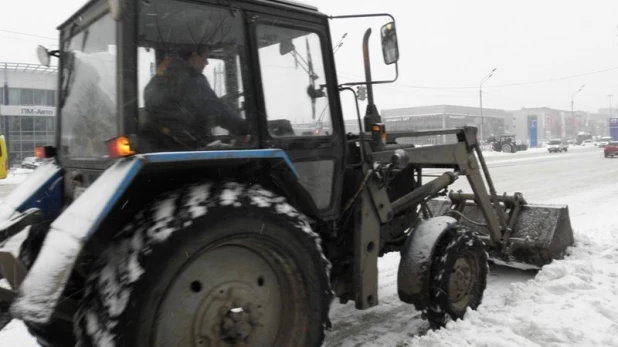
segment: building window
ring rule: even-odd
[[[16,88],[9,88],[9,97],[8,104],[11,105],[19,105],[21,101],[20,97],[21,95],[21,90]]]
[[[45,105],[50,106],[55,106],[56,104],[55,100],[56,94],[57,93],[53,90],[47,90],[46,96],[47,98]]]
[[[31,89],[21,89],[20,101],[20,105],[24,105],[29,106],[34,104],[34,91]]]
[[[22,132],[26,132],[31,133],[33,130],[34,132],[34,121],[33,117],[29,116],[22,116],[21,119],[21,128]]]
[[[35,90],[37,89],[33,90],[33,105],[47,105],[47,91],[45,90]]]

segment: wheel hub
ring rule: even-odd
[[[209,250],[188,261],[165,294],[158,313],[159,321],[155,335],[156,346],[235,347],[275,345],[283,320],[284,299],[276,271],[267,260],[257,252],[248,248],[230,245]]]
[[[478,273],[475,266],[476,262],[474,258],[467,256],[461,256],[455,263],[451,272],[449,283],[449,298],[451,305],[459,311],[464,311],[468,305],[473,293],[475,282],[478,276]]]
[[[253,323],[249,312],[247,312],[242,308],[234,308],[225,315],[221,323],[221,335],[223,339],[235,343],[242,341],[245,342],[250,335],[253,329]]]
[[[251,288],[242,283],[230,283],[218,288],[214,288],[210,295],[205,297],[201,307],[196,310],[194,321],[194,329],[198,346],[203,346],[200,341],[206,342],[210,346],[246,346],[252,339],[252,333],[259,335],[259,329],[264,326],[262,319],[264,315],[260,298],[255,294]],[[276,325],[273,321],[266,324]]]

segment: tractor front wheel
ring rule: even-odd
[[[426,315],[433,330],[443,327],[449,319],[455,320],[463,318],[468,307],[475,309],[481,304],[483,295],[486,285],[486,279],[488,271],[487,254],[484,249],[482,242],[475,234],[463,227],[459,227],[448,230],[438,243],[434,252],[431,269],[430,296],[430,304]]]
[[[329,263],[322,253],[319,237],[304,218],[281,197],[259,187],[250,187],[236,183],[229,183],[220,188],[207,184],[190,187],[171,193],[140,214],[116,239],[95,265],[95,270],[87,281],[85,297],[78,311],[75,329],[81,346],[103,346],[112,341],[118,346],[320,346],[323,342],[329,307],[333,297],[329,282]]]

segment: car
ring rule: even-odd
[[[604,154],[605,158],[611,157],[618,156],[618,141],[610,141],[604,148]]]
[[[27,169],[35,169],[39,167],[39,166],[43,161],[44,160],[39,158],[33,157],[25,157],[21,164],[21,167]]]
[[[567,152],[568,148],[568,144],[564,140],[558,139],[551,139],[547,144],[547,149],[549,153],[552,153],[557,152],[555,153],[563,152]]]
[[[586,139],[588,140],[584,140],[581,145],[586,147],[597,146],[597,144],[590,139]]]
[[[603,148],[610,142],[614,140],[613,139],[612,137],[601,137],[598,144],[598,147]]]

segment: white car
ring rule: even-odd
[[[549,153],[550,153],[557,152],[555,153],[563,152],[567,152],[568,148],[568,146],[566,142],[560,139],[554,139],[549,141],[546,147]]]
[[[601,137],[601,138],[598,144],[598,147],[603,148],[611,141],[613,141],[613,138],[611,137]]]
[[[27,157],[22,161],[21,166],[22,168],[31,169],[36,169],[43,161],[44,160],[39,158],[33,157]]]
[[[581,145],[584,146],[589,147],[598,145],[592,140],[588,139],[589,140],[584,140]]]

